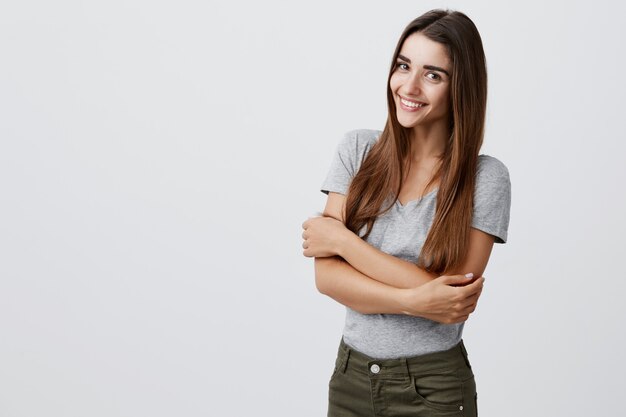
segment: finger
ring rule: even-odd
[[[482,290],[484,279],[483,277],[479,277],[476,281],[464,287],[463,289],[465,292],[465,296],[468,297]]]
[[[475,300],[471,302],[466,302],[462,304],[462,308],[459,311],[460,314],[468,314],[472,313],[475,309],[477,304],[476,300]]]
[[[481,276],[474,282],[470,285],[478,285],[482,286],[485,281],[485,278],[482,276]]]
[[[480,294],[480,289],[467,289],[467,290],[464,288],[462,289],[466,290],[463,294],[459,299],[463,301],[464,303],[467,302],[473,302],[479,298]]]
[[[472,312],[475,308],[477,303],[477,298],[475,297],[471,297],[469,298],[468,298],[458,302],[454,307],[453,311],[454,311],[459,314],[468,314]]]
[[[456,275],[444,275],[439,277],[443,283],[450,285],[453,284],[464,284],[471,280],[472,279],[471,275],[469,278],[467,275],[462,274],[458,274]]]
[[[451,321],[452,324],[456,323],[460,323],[466,321],[468,317],[467,315],[457,315],[452,318]]]
[[[468,287],[478,288],[482,289],[485,281],[484,277],[480,277],[480,278],[476,280],[477,281],[471,283]]]
[[[478,300],[479,299],[482,292],[482,289],[465,299],[466,302],[471,303],[477,304]]]

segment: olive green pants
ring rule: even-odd
[[[345,343],[342,336],[334,369],[329,382],[329,392],[328,417],[367,417],[392,416],[396,417],[461,416],[477,417],[477,397],[475,380],[464,344],[462,340],[451,349],[407,358],[377,360],[351,348]]]

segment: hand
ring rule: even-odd
[[[411,315],[423,317],[435,321],[446,324],[458,323],[466,321],[470,314],[474,311],[483,288],[484,277],[480,277],[470,284],[464,285],[472,280],[464,275],[443,275],[427,283],[414,288],[406,289],[406,298],[404,299],[405,313]]]
[[[304,240],[302,247],[304,248],[303,255],[309,257],[329,257],[339,254],[341,245],[347,233],[351,233],[351,231],[345,227],[344,223],[334,218],[325,216],[318,216],[314,217],[309,217],[302,225],[304,232],[301,234]]]

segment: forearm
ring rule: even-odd
[[[386,253],[374,247],[354,233],[350,231],[344,235],[338,251],[340,256],[345,259],[348,263],[358,271],[367,276],[384,284],[403,289],[414,288],[430,281],[440,275],[426,271],[415,264]]]
[[[315,258],[315,270],[316,284],[319,291],[340,303],[363,314],[406,314],[405,299],[406,293],[404,289],[398,288],[382,283],[367,276],[358,271],[340,257],[333,257]]]

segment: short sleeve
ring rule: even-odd
[[[506,243],[510,216],[511,198],[511,184],[508,169],[501,161],[494,157],[484,154],[479,156],[479,161],[475,186],[472,227],[476,228],[492,235],[495,237],[495,243]]]
[[[330,191],[346,195],[351,181],[354,176],[358,171],[362,162],[370,148],[374,144],[381,132],[380,131],[365,129],[357,129],[346,132],[335,148],[335,151],[332,157],[330,167],[320,187],[322,192],[328,195]]]

